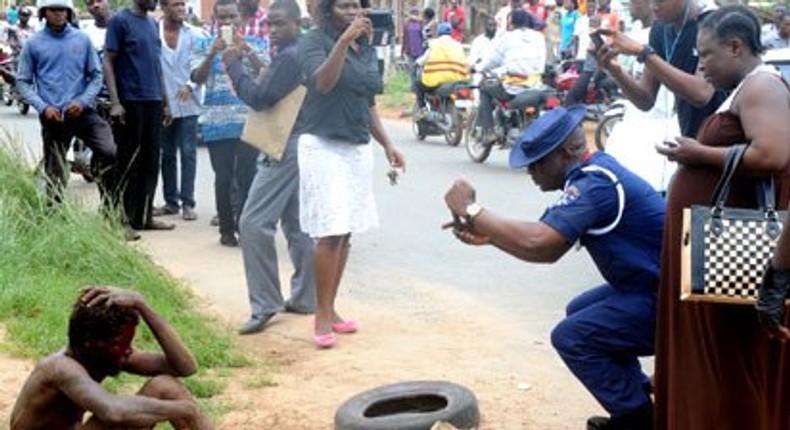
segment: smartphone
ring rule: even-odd
[[[233,44],[233,27],[228,25],[221,27],[220,32],[222,38],[225,42],[229,46]]]
[[[604,41],[602,37],[599,33],[594,33],[590,35],[590,38],[593,43],[594,44],[596,49],[599,49],[604,43]]]

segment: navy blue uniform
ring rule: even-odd
[[[653,355],[656,317],[656,298],[665,207],[665,201],[649,184],[621,165],[611,156],[598,152],[568,171],[562,198],[542,215],[541,221],[561,234],[569,244],[579,243],[587,249],[600,272],[607,282],[578,296],[567,306],[566,317],[552,331],[552,343],[568,367],[613,417],[642,406],[650,400],[646,388],[649,381],[640,368],[638,357]]]

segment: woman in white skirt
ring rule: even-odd
[[[336,310],[334,303],[348,256],[351,234],[367,230],[379,224],[372,187],[373,157],[370,142],[371,135],[381,144],[392,168],[405,168],[405,160],[389,139],[375,110],[374,96],[383,90],[375,49],[368,43],[373,32],[370,20],[362,12],[369,4],[360,4],[360,0],[320,0],[317,11],[319,27],[303,38],[300,47],[300,63],[309,89],[301,112],[302,117],[298,153],[300,176],[300,220],[302,229],[317,241],[314,259],[317,301],[314,342],[319,348],[331,348],[336,342],[335,333],[354,333],[358,327],[356,321],[343,319]]]

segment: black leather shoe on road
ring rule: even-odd
[[[224,246],[231,247],[238,247],[239,245],[238,239],[236,238],[234,234],[229,234],[227,235],[222,235],[220,238],[220,244]]]
[[[237,332],[241,335],[247,335],[257,333],[263,331],[267,323],[276,313],[269,313],[259,317],[254,316],[243,325]]]
[[[591,417],[587,421],[587,430],[653,430],[653,405],[651,401],[642,406],[617,417],[610,418],[598,416]]]

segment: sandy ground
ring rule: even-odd
[[[565,368],[550,346],[547,333],[525,333],[519,325],[505,319],[495,309],[456,292],[451,286],[429,285],[417,279],[397,279],[402,288],[397,294],[372,288],[371,280],[357,276],[351,260],[338,301],[344,314],[360,321],[361,331],[352,335],[343,335],[335,348],[319,352],[311,343],[312,317],[287,314],[278,315],[263,333],[238,339],[240,346],[271,365],[233,369],[229,385],[219,397],[224,413],[216,424],[219,429],[266,429],[305,430],[332,429],[334,414],[342,402],[360,392],[380,385],[409,380],[448,380],[467,386],[477,395],[482,418],[479,429],[582,429],[587,416],[601,410]],[[207,219],[188,224],[179,221],[178,231],[187,232],[190,240],[171,240],[166,233],[146,233],[140,245],[159,264],[195,291],[205,311],[216,315],[232,329],[245,320],[248,311],[239,251],[216,246],[215,232],[206,232]],[[34,363],[0,354],[0,428],[6,428],[15,397]],[[283,278],[291,272],[287,266],[280,271]]]

